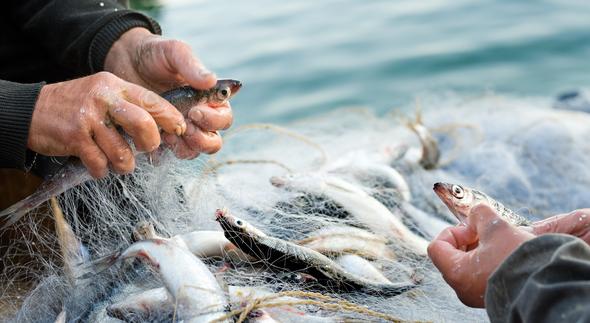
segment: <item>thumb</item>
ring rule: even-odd
[[[481,243],[488,240],[499,230],[507,229],[512,226],[508,222],[501,218],[491,206],[486,203],[480,203],[471,209],[468,217],[470,220],[468,226],[471,230],[475,231],[479,237]]]

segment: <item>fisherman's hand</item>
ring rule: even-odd
[[[499,217],[491,207],[485,204],[480,204],[472,208],[469,216],[470,220],[468,225],[448,228],[432,241],[428,248],[428,253],[434,264],[438,268],[446,282],[454,289],[458,297],[465,305],[473,307],[484,307],[484,297],[488,279],[498,266],[518,247],[524,242],[534,237],[534,235],[510,224]]]
[[[559,233],[572,235],[581,239],[590,244],[590,209],[579,209],[566,214],[561,214],[533,223],[532,227],[532,231],[535,235],[539,235],[547,233]]]
[[[119,40],[114,43],[105,60],[104,69],[128,81],[142,86],[158,93],[187,84],[198,89],[207,89],[213,87],[217,80],[215,75],[204,67],[198,58],[194,56],[190,47],[185,43],[175,40],[166,39],[160,36],[151,34],[146,28],[133,28],[122,35]],[[222,142],[221,138],[217,131],[229,128],[233,119],[230,103],[228,102],[221,106],[212,107],[206,104],[201,104],[192,108],[185,117],[193,122],[188,122],[187,132],[181,139],[173,135],[164,135],[163,139],[173,150],[177,157],[188,159],[197,157],[200,152],[215,153],[221,148]]]
[[[155,93],[135,84],[127,82],[108,72],[102,72],[89,76],[64,82],[42,86],[33,114],[29,130],[28,147],[35,152],[50,156],[78,156],[94,177],[104,177],[108,172],[108,164],[115,171],[122,174],[132,172],[135,166],[134,154],[128,144],[116,129],[115,125],[122,127],[124,131],[132,137],[137,150],[146,152],[155,150],[160,144],[159,125],[167,135],[174,136],[180,135],[187,131],[187,125],[182,115],[175,107]]]

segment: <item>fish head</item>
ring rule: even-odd
[[[216,220],[220,225],[224,231],[225,235],[230,241],[233,240],[227,236],[229,235],[233,237],[238,236],[244,237],[242,236],[256,237],[265,236],[265,234],[253,226],[249,223],[231,214],[228,209],[224,208],[216,210]]]
[[[233,97],[241,88],[242,84],[240,81],[231,79],[223,79],[218,81],[212,90],[208,100],[208,103],[213,106],[219,106],[223,104]]]
[[[475,205],[476,201],[472,190],[457,184],[453,184],[439,182],[434,184],[433,190],[448,208],[457,218],[460,222],[465,224],[471,208]]]

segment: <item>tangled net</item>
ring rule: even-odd
[[[382,203],[417,234],[429,239],[444,226],[455,224],[448,211],[432,192],[432,184],[439,181],[454,182],[477,188],[531,219],[537,219],[583,207],[590,198],[590,174],[585,170],[590,163],[589,118],[585,113],[550,109],[547,100],[487,96],[467,101],[460,97],[448,96],[422,99],[424,123],[438,139],[443,160],[439,168],[427,172],[418,165],[421,148],[416,137],[397,117],[373,115],[369,110],[345,110],[279,127],[272,125],[243,126],[226,137],[226,147],[215,158],[180,161],[165,155],[157,166],[140,159],[136,171],[129,176],[113,176],[76,187],[59,196],[59,202],[73,230],[93,258],[109,254],[132,243],[132,231],[142,220],[154,224],[159,234],[168,237],[197,230],[221,230],[214,220],[214,210],[225,206],[269,235],[292,241],[304,240],[321,228],[343,226],[363,227],[347,210],[328,198],[311,192],[286,190],[272,186],[268,178],[292,173],[331,174],[356,185]],[[291,307],[299,310],[289,319],[295,321],[311,317],[328,320],[332,318],[386,321],[487,321],[484,311],[465,307],[457,299],[428,259],[409,251],[400,243],[389,240],[386,245],[396,256],[370,260],[388,279],[395,282],[417,273],[421,278],[420,287],[396,297],[343,293],[336,291],[311,292],[282,269],[270,267],[262,261],[244,262],[222,259],[203,259],[209,267],[226,285],[252,287],[271,290],[271,294],[233,305],[227,315],[244,322],[252,311],[272,307]],[[104,313],[107,306],[135,292],[163,286],[159,276],[152,269],[137,263],[109,270],[84,283],[72,281],[66,276],[52,217],[45,206],[29,214],[6,232],[13,239],[3,258],[1,301],[4,309],[3,318],[23,322],[52,322],[64,309],[69,321],[118,322]],[[411,191],[410,211],[400,202],[400,192],[370,171],[362,172],[376,164],[394,167],[403,175]],[[170,321],[166,315],[158,320]],[[352,165],[356,172],[346,171]]]

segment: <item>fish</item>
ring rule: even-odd
[[[512,224],[518,226],[529,226],[533,223],[524,217],[509,209],[499,202],[480,191],[456,184],[438,182],[434,184],[433,190],[448,208],[462,224],[467,224],[470,211],[475,206],[480,203],[485,203],[492,207],[503,219]]]
[[[351,274],[329,258],[314,250],[274,237],[269,236],[247,222],[230,214],[227,209],[217,209],[216,214],[216,220],[224,231],[226,237],[239,248],[246,253],[268,264],[270,268],[278,268],[291,271],[304,272],[318,279],[319,285],[323,288],[349,292],[358,292],[386,296],[397,296],[418,286],[413,281],[385,284],[375,283],[364,278]]]
[[[231,260],[235,262],[245,262],[252,261],[253,258],[244,253],[229,241],[225,237],[222,231],[195,231],[183,234],[176,235],[170,238],[165,238],[157,234],[152,223],[146,222],[141,222],[136,225],[133,234],[134,239],[138,241],[148,239],[162,239],[172,241],[185,248],[198,257],[202,258],[213,257],[223,257]]]
[[[118,301],[108,306],[106,310],[107,315],[126,322],[153,322],[170,321],[174,313],[174,303],[172,297],[164,287],[133,293]],[[249,322],[278,322],[275,320],[280,320],[280,322],[299,322],[303,319],[305,322],[322,323],[342,322],[342,320],[326,317],[315,316],[288,305],[276,306],[260,307],[250,312],[247,317]],[[248,303],[254,302],[257,299],[273,295],[273,292],[267,289],[257,287],[235,286],[229,285],[228,290],[229,298],[232,309],[238,309]],[[277,303],[299,301],[297,298],[282,296],[268,301],[268,305],[272,305]]]
[[[419,163],[424,169],[429,170],[434,169],[438,166],[440,159],[440,152],[438,142],[427,127],[425,127],[422,121],[422,115],[420,109],[417,113],[415,121],[409,122],[408,121],[407,126],[417,135],[422,146],[422,154]]]
[[[64,273],[71,283],[73,284],[77,275],[77,269],[79,265],[88,261],[90,257],[87,249],[76,236],[71,227],[67,222],[58,201],[55,197],[51,197],[50,201],[55,221],[55,228],[62,257],[64,269]]]
[[[2,230],[14,224],[28,212],[34,209],[46,201],[52,196],[57,196],[71,188],[79,185],[93,179],[93,178],[78,158],[72,158],[65,165],[42,184],[36,192],[31,195],[0,212],[0,219],[4,218],[5,222],[2,227]],[[221,79],[212,89],[202,90],[195,89],[186,86],[170,90],[160,95],[174,105],[178,110],[184,114],[188,113],[189,108],[201,103],[207,103],[213,106],[218,106],[229,100],[239,91],[242,86],[240,81],[229,79]]]
[[[347,226],[329,226],[321,229],[311,234],[305,238],[294,242],[295,243],[312,249],[328,256],[350,253],[355,254],[370,259],[391,260],[395,260],[396,255],[387,245],[388,240],[383,237],[359,228]]]
[[[107,306],[106,311],[107,315],[126,322],[148,322],[165,321],[164,319],[171,319],[174,314],[174,301],[172,296],[164,287],[146,290],[128,295],[123,299]]]
[[[342,255],[334,259],[336,263],[340,265],[346,270],[350,272],[373,282],[383,284],[390,284],[392,283],[388,278],[384,276],[382,272],[377,269],[371,262],[360,256],[353,254],[345,254],[347,255]]]
[[[54,322],[57,323],[64,323],[66,322],[67,314],[65,310],[65,309],[59,313]]]
[[[201,260],[186,249],[171,241],[160,239],[149,239],[136,242],[123,250],[103,257],[83,266],[83,274],[79,275],[79,279],[88,279],[118,263],[128,259],[141,258],[159,272],[168,293],[172,296],[175,306],[175,311],[177,318],[186,322],[209,322],[213,320],[222,319],[226,314],[229,305],[227,297],[215,277]],[[230,322],[225,319],[221,322]]]
[[[415,253],[419,255],[426,255],[428,241],[412,232],[402,221],[381,203],[361,189],[347,181],[336,176],[319,173],[301,173],[282,176],[274,176],[269,179],[273,186],[289,190],[313,193],[326,196],[337,204],[342,207],[357,221],[375,233],[388,237],[393,237],[396,243],[403,245],[410,249]]]

